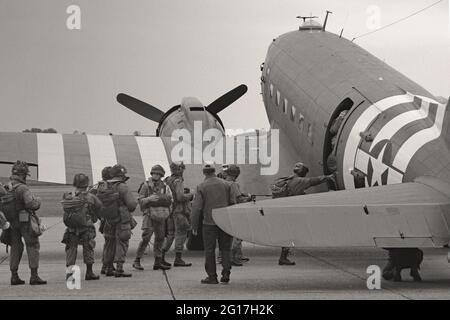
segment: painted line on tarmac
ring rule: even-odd
[[[357,278],[365,282],[366,282],[367,279],[353,272],[347,270],[343,268],[338,265],[331,262],[322,258],[316,256],[311,253],[308,252],[300,249],[301,252],[310,257],[328,265],[332,267],[341,271],[342,272]],[[408,300],[414,300],[414,299],[394,290],[394,289],[387,287],[389,286],[383,285],[383,289],[392,293],[400,296]]]
[[[168,276],[165,270],[162,271],[165,277],[166,282],[170,291],[170,293],[172,297],[173,300],[176,300],[176,297],[175,296],[172,288],[169,281]]]

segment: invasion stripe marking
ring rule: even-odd
[[[438,104],[435,123],[432,127],[422,130],[418,132],[413,135],[402,145],[397,154],[393,162],[393,166],[405,172],[409,163],[411,159],[418,150],[427,143],[438,138],[441,135],[446,106],[442,104]]]
[[[136,136],[135,138],[140,152],[142,163],[145,173],[146,180],[150,177],[150,172],[153,165],[159,164],[163,167],[168,175],[170,171],[169,168],[169,164],[165,149],[162,141],[160,137],[142,137]]]
[[[37,133],[38,167],[38,177],[39,181],[51,182],[65,184],[66,182],[65,160],[63,139],[61,134],[43,133]]]
[[[426,119],[428,116],[430,104],[427,102],[422,100],[421,106],[419,110],[414,110],[407,112],[402,113],[394,118],[389,122],[379,131],[371,145],[370,150],[371,152],[378,142],[384,140],[389,140],[403,127],[409,123],[413,122],[413,121]]]
[[[68,184],[72,184],[74,175],[78,173],[83,173],[89,176],[91,184],[94,184],[98,181],[93,181],[92,173],[92,169],[90,159],[90,155],[88,143],[86,135],[74,134],[64,134],[63,136],[65,156],[66,168],[66,180]]]
[[[126,136],[120,136],[116,135],[112,137],[116,151],[116,155],[118,163],[124,166],[127,170],[127,174],[130,178],[128,183],[133,190],[137,189],[140,184],[144,179],[144,169],[141,160],[140,151],[134,136],[130,135]]]
[[[410,94],[392,96],[381,100],[368,107],[359,117],[355,123],[349,135],[345,148],[343,165],[344,167],[343,174],[345,189],[354,189],[354,178],[350,171],[353,169],[358,146],[361,140],[360,133],[366,130],[373,120],[381,113],[386,110],[399,104],[411,102],[414,100],[414,96]]]
[[[117,162],[116,154],[112,138],[111,136],[97,135],[87,135],[88,142],[91,162],[93,182],[101,180],[101,172],[104,167],[109,166],[114,166]]]

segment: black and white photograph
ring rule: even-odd
[[[291,300],[450,300],[450,0],[441,0],[85,0],[0,0],[0,300],[171,300],[171,316],[202,318],[250,316],[282,318],[279,302]]]

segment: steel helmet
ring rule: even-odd
[[[240,174],[240,169],[237,165],[233,164],[229,165],[224,169],[224,171],[226,174],[237,178]]]
[[[117,164],[111,168],[110,173],[113,179],[114,178],[118,177],[121,178],[129,178],[126,176],[127,172],[126,168],[123,165]]]
[[[102,180],[107,181],[105,180],[110,180],[112,178],[111,173],[111,171],[112,167],[110,166],[106,166],[108,167],[103,168],[101,173],[102,177]]]
[[[177,162],[172,162],[170,165],[170,169],[172,174],[176,174],[182,172],[185,168],[185,166],[183,162],[181,161],[175,161]]]
[[[309,172],[309,168],[303,163],[301,162],[297,162],[299,163],[296,163],[293,169],[294,173],[299,174],[303,173],[305,175]]]
[[[160,165],[156,165],[154,166],[153,166],[150,173],[151,175],[154,174],[160,174],[162,178],[165,174],[165,171],[163,167]]]
[[[17,160],[15,164],[13,165],[12,170],[12,174],[14,175],[18,175],[23,176],[21,175],[30,176],[28,164],[27,163],[23,161]]]
[[[79,188],[87,188],[89,185],[89,177],[86,175],[82,173],[79,173],[74,176],[73,185],[74,187]]]

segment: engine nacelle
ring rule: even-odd
[[[206,131],[210,129],[215,129],[221,136],[225,136],[224,126],[219,116],[208,111],[206,107],[195,97],[187,97],[182,99],[181,105],[175,106],[168,111],[161,120],[157,130],[157,134],[162,140],[170,161],[177,159],[172,159],[172,152],[178,153],[180,149],[180,143],[183,143],[183,152],[190,151],[190,155],[183,154],[186,163],[196,163],[195,154],[202,152],[206,146],[211,144],[211,141],[204,141],[203,136]]]

